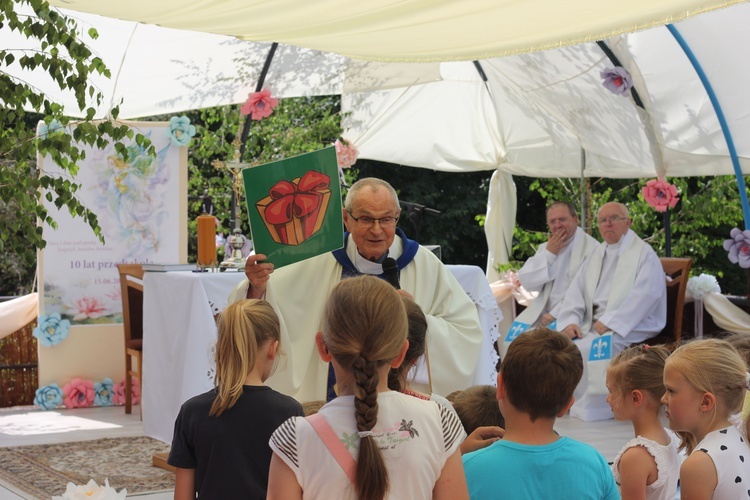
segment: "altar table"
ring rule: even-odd
[[[214,375],[214,345],[216,338],[215,316],[226,306],[229,293],[244,277],[244,272],[228,271],[222,273],[166,272],[146,272],[144,276],[143,339],[143,381],[142,410],[144,435],[171,443],[175,419],[183,402],[212,388]],[[474,379],[474,384],[494,384],[497,355],[494,348],[502,316],[482,270],[475,266],[447,266],[476,305],[484,335],[481,353]]]

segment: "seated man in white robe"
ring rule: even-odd
[[[269,379],[270,386],[301,401],[325,400],[329,366],[320,360],[315,345],[315,333],[319,331],[324,305],[331,290],[343,278],[361,274],[383,275],[382,262],[387,256],[397,260],[401,292],[412,297],[425,313],[428,322],[427,341],[427,358],[432,392],[442,395],[471,386],[479,360],[483,336],[475,306],[451,273],[433,253],[407,238],[396,225],[401,211],[396,192],[387,182],[372,177],[357,181],[348,191],[344,205],[343,218],[346,229],[345,248],[275,270],[272,264],[263,262],[265,256],[261,254],[248,257],[245,270],[247,278],[236,287],[229,299],[230,303],[241,298],[263,298],[271,303],[279,316],[282,330],[282,345],[288,358]],[[420,386],[422,390],[429,392],[429,387]]]
[[[654,250],[630,229],[631,221],[627,208],[623,204],[612,202],[602,206],[597,217],[600,234],[604,241],[590,256],[573,279],[561,308],[557,325],[559,329],[573,339],[581,351],[584,359],[584,375],[575,393],[576,401],[570,414],[587,421],[613,418],[609,406],[605,400],[606,394],[587,394],[588,378],[587,362],[592,342],[607,331],[612,331],[612,357],[629,345],[640,342],[659,334],[666,323],[667,306],[666,301],[666,281],[661,263]]]
[[[579,221],[575,208],[569,203],[556,201],[547,208],[546,216],[549,233],[548,241],[540,246],[535,255],[528,259],[518,273],[518,279],[526,290],[539,292],[538,297],[517,317],[516,322],[530,326],[537,323],[555,329],[561,306],[571,281],[589,254],[598,246],[599,242],[578,227]]]

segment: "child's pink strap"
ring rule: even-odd
[[[353,484],[355,483],[357,463],[339,439],[331,427],[322,415],[317,413],[307,417],[307,419],[349,479]]]

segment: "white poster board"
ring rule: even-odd
[[[66,208],[59,210],[45,199],[45,206],[58,224],[57,230],[44,226],[45,249],[39,252],[40,315],[59,314],[71,323],[70,333],[64,341],[51,347],[39,346],[39,386],[56,383],[61,387],[75,377],[96,381],[108,377],[117,382],[124,378],[124,340],[122,328],[122,304],[117,264],[155,262],[172,263],[187,262],[187,148],[171,143],[169,122],[126,122],[134,131],[149,137],[156,150],[156,157],[150,157],[132,140],[125,140],[129,156],[126,164],[111,144],[102,150],[79,144],[87,153],[74,180],[82,186],[76,194],[83,203],[97,215],[105,240],[103,245],[85,221],[71,216]],[[38,159],[40,169],[51,174],[67,176],[48,156]]]

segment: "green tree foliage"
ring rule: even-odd
[[[94,55],[81,39],[81,33],[75,21],[67,18],[41,0],[0,0],[0,26],[40,42],[42,51],[31,51],[10,47],[0,48],[0,213],[0,255],[17,255],[22,262],[15,262],[15,267],[33,265],[37,249],[45,248],[41,223],[55,230],[57,223],[42,203],[42,190],[46,190],[45,199],[60,209],[64,206],[72,216],[84,219],[98,237],[103,239],[96,215],[81,203],[76,194],[80,186],[75,181],[78,164],[86,155],[76,144],[102,147],[115,140],[118,153],[125,155],[125,146],[118,141],[135,136],[128,128],[109,121],[93,121],[95,106],[102,102],[103,96],[90,82],[90,77],[96,74],[110,76],[102,60]],[[73,123],[60,105],[51,101],[41,92],[24,81],[12,77],[3,69],[15,63],[26,70],[45,71],[60,89],[73,93],[80,109],[86,113],[86,119]],[[38,171],[35,160],[37,151],[43,155],[49,155],[64,170],[61,176]],[[35,121],[43,117],[47,131],[37,136]],[[119,110],[116,106],[111,111],[112,118],[116,120]],[[92,38],[99,36],[93,28],[86,33]],[[33,108],[37,113],[27,113],[24,109]],[[140,145],[147,139],[136,137]]]
[[[736,179],[732,176],[673,178],[668,180],[678,188],[680,200],[674,209],[670,210],[672,256],[693,258],[692,275],[707,273],[716,276],[724,293],[745,295],[747,285],[747,273],[737,265],[730,263],[722,244],[733,227],[743,227],[743,219]],[[666,256],[666,236],[663,214],[650,207],[642,197],[641,190],[648,179],[592,179],[582,187],[579,179],[542,179],[516,178],[519,202],[517,225],[514,234],[513,259],[524,260],[534,253],[539,244],[547,240],[544,208],[553,200],[569,201],[580,207],[581,191],[588,191],[590,209],[587,226],[594,237],[599,238],[595,222],[596,210],[607,201],[620,201],[628,206],[633,222],[632,229],[652,245],[659,256]]]

